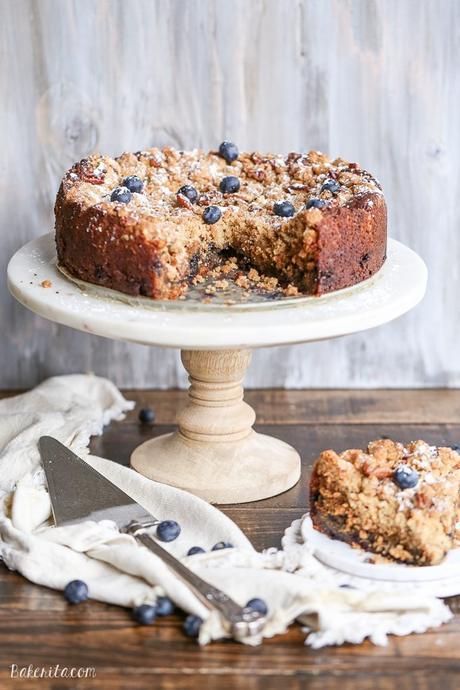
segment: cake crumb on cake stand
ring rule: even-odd
[[[13,296],[26,307],[48,319],[82,331],[118,340],[181,349],[182,361],[189,374],[190,386],[187,406],[178,414],[178,431],[145,441],[131,456],[131,465],[146,477],[187,490],[213,503],[240,503],[268,498],[291,488],[300,478],[300,458],[295,449],[280,440],[254,431],[255,413],[243,400],[243,380],[253,348],[316,341],[357,332],[383,324],[407,312],[421,300],[426,288],[427,270],[423,261],[414,252],[395,240],[389,240],[387,260],[381,270],[370,279],[353,287],[320,297],[279,296],[275,299],[255,289],[258,298],[245,297],[245,301],[198,297],[172,301],[158,301],[127,295],[70,279],[57,268],[54,238],[51,233],[27,244],[14,255],[8,266],[8,285]],[[42,281],[51,281],[52,289],[43,290]],[[226,292],[222,288],[218,286],[215,293]]]

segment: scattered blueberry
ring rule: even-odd
[[[213,224],[220,220],[221,216],[221,212],[219,207],[213,205],[205,208],[203,215],[203,219],[206,224]]]
[[[239,150],[235,144],[229,141],[225,141],[220,144],[219,149],[219,155],[225,159],[227,163],[230,163],[237,159],[239,154]]]
[[[114,189],[111,195],[110,200],[113,202],[125,203],[129,203],[132,197],[131,191],[127,187],[118,187]]]
[[[135,193],[142,193],[144,185],[143,181],[136,175],[126,177],[123,181],[123,186],[127,188],[130,192]]]
[[[295,212],[294,206],[290,202],[286,201],[282,201],[280,202],[275,202],[273,207],[273,211],[277,216],[284,217],[292,217]]]
[[[189,615],[185,620],[183,625],[183,629],[186,635],[194,638],[198,637],[200,627],[203,621],[201,618],[195,615]]]
[[[394,473],[393,478],[395,482],[401,489],[405,489],[412,488],[416,486],[419,480],[419,475],[417,471],[411,468],[407,465],[401,465],[397,467]]]
[[[178,190],[177,194],[179,194],[187,198],[191,203],[195,203],[197,201],[198,197],[198,193],[196,189],[191,185],[184,185]]]
[[[307,201],[306,205],[306,209],[313,208],[321,208],[323,207],[327,204],[324,200],[316,198],[312,198]]]
[[[148,407],[144,408],[142,408],[139,412],[138,418],[141,423],[144,424],[152,424],[155,420],[156,417],[155,412],[152,408]]]
[[[155,606],[146,604],[144,604],[134,608],[132,613],[134,618],[139,624],[144,625],[148,625],[152,624],[155,620],[157,616],[157,611]]]
[[[268,614],[268,607],[266,603],[263,599],[259,598],[253,598],[247,602],[246,606],[254,611],[264,615]]]
[[[340,184],[336,181],[332,179],[328,179],[323,185],[322,184],[321,191],[330,191],[331,193],[335,193],[339,191],[340,187]]]
[[[181,531],[181,526],[175,521],[171,520],[167,520],[159,523],[157,527],[156,534],[161,541],[168,542],[175,540],[179,535]]]
[[[233,548],[233,544],[232,544],[229,542],[221,541],[217,543],[212,547],[212,551],[219,550],[227,548]]]
[[[204,549],[201,547],[197,546],[193,546],[188,550],[187,555],[188,556],[194,555],[200,553],[205,553],[205,549]]]
[[[88,598],[88,588],[85,582],[78,580],[74,580],[69,582],[66,586],[64,590],[64,596],[67,601],[72,604],[76,604],[80,603],[84,601]]]
[[[220,183],[220,191],[224,194],[230,194],[238,192],[240,188],[240,180],[235,176],[227,176],[222,179]]]
[[[175,606],[172,600],[167,597],[161,596],[163,597],[158,597],[155,606],[156,615],[160,617],[168,616],[173,614],[175,610]]]

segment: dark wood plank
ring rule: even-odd
[[[377,392],[370,390],[298,390],[263,389],[254,390],[245,390],[245,400],[256,409],[258,424],[338,424],[348,423],[371,424],[383,423],[398,424],[409,424],[460,423],[460,390],[455,389],[391,390],[381,390]],[[185,404],[187,393],[183,391],[124,390],[125,397],[137,401],[137,409],[144,405],[151,405],[157,412],[157,423],[168,424],[174,423],[177,410]],[[136,412],[132,412],[129,419],[136,418]]]
[[[266,641],[256,649],[229,642],[219,642],[201,650],[181,633],[181,616],[160,621],[149,629],[133,624],[129,611],[95,602],[69,607],[58,592],[35,586],[0,565],[0,688],[84,688],[141,690],[154,687],[167,690],[216,689],[271,690],[277,688],[326,690],[394,690],[450,690],[457,687],[460,670],[460,615],[441,629],[403,638],[391,637],[387,647],[375,647],[369,643],[313,651],[303,645],[304,635],[298,625],[293,625],[287,634]],[[411,391],[398,403],[398,392],[363,391],[356,395],[345,392],[293,391],[254,391],[252,403],[260,412],[258,430],[283,438],[298,449],[302,458],[302,478],[298,485],[289,491],[271,499],[250,504],[226,506],[222,509],[246,532],[258,549],[279,545],[284,529],[307,509],[307,487],[311,463],[322,449],[361,446],[380,435],[408,440],[422,437],[431,443],[448,444],[457,442],[460,437],[460,416],[452,411],[458,410],[459,392]],[[134,411],[125,421],[112,424],[100,438],[93,439],[91,451],[128,465],[130,453],[139,443],[173,428],[162,423],[147,427],[139,425]],[[62,679],[31,681],[10,678],[9,666],[13,663],[22,666],[96,667],[96,678],[75,681]],[[159,422],[171,422],[176,408],[185,397],[181,392],[141,392],[133,396],[142,404],[155,405]],[[460,596],[448,601],[455,613],[460,613]],[[403,403],[420,409],[403,412]],[[390,413],[392,404],[395,410],[393,420]]]

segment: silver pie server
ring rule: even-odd
[[[47,480],[53,515],[57,526],[73,524],[89,520],[94,521],[111,520],[116,523],[121,532],[129,534],[160,558],[209,610],[219,612],[229,633],[236,639],[241,639],[259,634],[265,625],[265,616],[248,608],[241,607],[227,595],[195,574],[165,549],[148,533],[148,529],[158,525],[160,521],[110,481],[54,438],[44,435],[39,441],[39,450]]]

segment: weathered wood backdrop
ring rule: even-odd
[[[242,147],[285,152],[315,147],[361,162],[381,179],[389,202],[391,235],[406,242],[423,256],[429,265],[430,283],[424,303],[401,320],[367,333],[332,342],[256,352],[247,384],[257,386],[429,386],[460,385],[460,173],[460,0],[0,0],[0,269],[3,275],[9,256],[25,242],[53,227],[52,207],[60,176],[74,161],[95,150],[112,153],[169,143],[181,147],[214,146],[227,136]],[[0,385],[6,387],[30,385],[53,373],[90,370],[109,376],[122,386],[183,386],[185,377],[176,352],[109,342],[48,323],[15,304],[4,286],[1,290]]]

